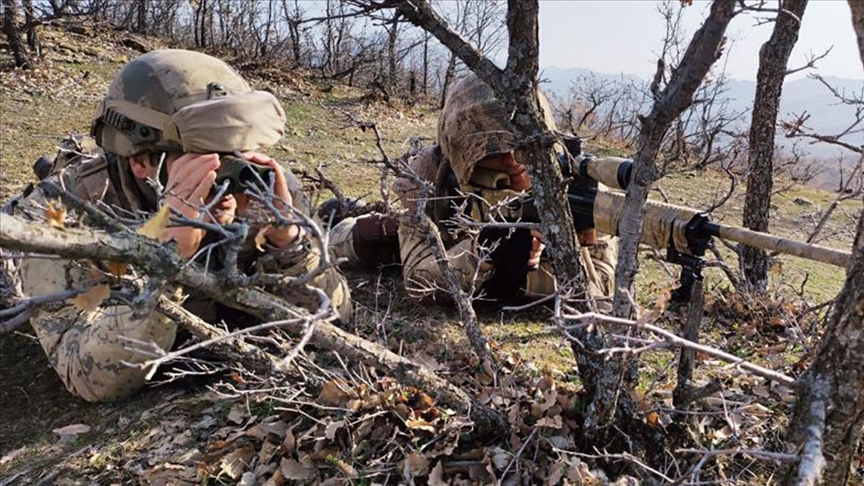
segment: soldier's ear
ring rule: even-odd
[[[145,153],[129,157],[129,164],[134,176],[139,179],[146,179],[154,175],[150,172],[155,172],[151,166],[149,155]]]

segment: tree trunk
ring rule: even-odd
[[[29,67],[30,62],[21,39],[18,27],[18,5],[17,0],[3,0],[3,30],[8,40],[10,51],[12,52],[16,67]]]
[[[802,389],[789,430],[789,442],[797,446],[804,445],[805,457],[810,443],[815,460],[802,460],[797,472],[793,470],[787,477],[787,484],[809,484],[844,485],[850,478],[850,465],[862,436],[864,424],[864,328],[861,323],[864,316],[864,217],[859,219],[852,259],[845,285],[838,298],[814,363],[801,379]],[[819,467],[824,466],[819,483]],[[821,435],[821,447],[817,447]]]
[[[24,9],[26,29],[26,40],[31,53],[35,56],[41,58],[41,46],[38,39],[36,28],[38,23],[33,6],[33,0],[23,0],[22,4]]]
[[[428,95],[428,64],[429,66],[428,57],[428,51],[429,37],[430,37],[428,33],[424,33],[423,56],[423,81],[422,88],[424,97]]]
[[[848,0],[848,2],[852,15],[853,28],[855,32],[859,50],[859,54],[863,67],[864,65],[864,3],[857,0]]]
[[[777,117],[782,89],[789,57],[798,37],[801,22],[808,0],[788,0],[783,3],[783,9],[777,16],[771,37],[761,48],[759,54],[760,60],[749,137],[749,163],[743,219],[743,225],[750,230],[768,232],[769,225],[771,196],[773,187],[773,163]],[[743,246],[741,250],[741,268],[750,289],[759,292],[764,292],[768,286],[768,255],[764,250]]]
[[[399,19],[400,15],[397,11],[391,20],[391,24],[388,30],[388,35],[387,58],[388,64],[387,83],[388,89],[393,93],[398,84],[397,75],[397,55],[396,51],[398,38]]]
[[[864,323],[864,220],[864,213],[858,220],[857,232],[845,284],[838,297],[814,362],[800,381],[802,385],[788,433],[789,443],[802,446],[803,456],[796,470],[788,470],[784,483],[791,485],[843,485],[850,479],[851,463],[862,437],[864,426]],[[853,26],[857,38],[860,60],[864,68],[864,4],[858,0],[849,0]]]
[[[631,181],[628,187],[623,213],[619,227],[619,259],[616,271],[616,290],[614,300],[615,314],[628,319],[632,313],[632,300],[635,296],[634,280],[638,271],[637,252],[643,226],[643,209],[651,186],[657,178],[656,157],[666,132],[674,121],[692,102],[693,95],[716,60],[721,56],[725,37],[725,31],[734,14],[735,0],[714,0],[709,17],[694,35],[679,65],[673,71],[668,84],[658,95],[648,117],[640,116],[641,128]]]
[[[441,96],[439,105],[439,109],[443,109],[446,96],[455,73],[456,61],[457,57],[452,53],[446,69],[442,86]]]
[[[147,24],[146,20],[147,12],[147,0],[137,0],[136,9],[136,26],[135,31],[139,33],[143,34],[147,32]]]

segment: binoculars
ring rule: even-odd
[[[228,186],[224,193],[225,195],[242,193],[246,190],[258,186],[262,182],[266,185],[270,185],[273,168],[256,164],[234,154],[219,153],[220,166],[216,173],[214,188],[220,188],[227,182]],[[163,166],[160,175],[160,180],[164,187],[167,183],[168,175],[166,166]]]
[[[229,184],[224,194],[235,194],[244,192],[247,189],[258,186],[263,182],[266,186],[271,182],[274,170],[270,167],[256,164],[245,159],[232,154],[220,154],[220,166],[216,173],[215,187],[220,187],[227,182]]]

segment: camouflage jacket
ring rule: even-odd
[[[130,307],[122,305],[101,306],[90,311],[62,302],[47,305],[31,319],[31,324],[52,365],[71,392],[89,401],[111,400],[130,394],[143,385],[146,371],[123,363],[142,363],[147,357],[127,349],[129,339],[156,343],[161,349],[169,349],[175,341],[176,324],[156,311],[140,317],[133,316]],[[109,174],[112,165],[88,137],[75,137],[63,141],[48,180],[98,207],[108,208],[122,215],[124,211],[144,211],[154,209],[144,193],[150,188],[137,184],[131,174]],[[87,279],[93,263],[31,257],[7,263],[18,280],[19,290],[25,297],[51,294],[78,287]],[[307,235],[283,255],[273,249],[261,254],[252,241],[247,242],[239,258],[241,266],[261,265],[265,271],[292,276],[302,275],[318,266],[321,257]],[[183,306],[207,322],[242,326],[254,323],[252,317],[189,290]],[[329,268],[310,283],[322,290],[330,297],[342,321],[350,317],[351,307],[348,289],[343,275],[336,268]],[[21,194],[13,198],[4,206],[3,211],[34,221],[44,221],[49,201],[39,188],[31,185]],[[317,310],[318,300],[313,294],[293,288],[266,288],[272,293],[298,305]],[[299,183],[290,173],[286,173],[295,207],[309,215],[308,200],[301,190]],[[210,268],[219,268],[221,264],[216,257]]]

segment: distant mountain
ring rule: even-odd
[[[779,116],[781,120],[793,118],[794,114],[799,114],[805,111],[811,116],[806,125],[820,133],[828,135],[839,133],[855,120],[855,107],[839,104],[826,87],[816,79],[804,78],[797,80],[786,82],[783,89]],[[579,76],[592,75],[600,79],[616,80],[625,79],[648,84],[649,82],[634,75],[601,73],[582,68],[570,68],[564,69],[553,66],[542,68],[540,77],[547,82],[542,85],[543,89],[558,95],[566,95],[571,83]],[[742,80],[729,80],[727,95],[730,109],[738,111],[745,110],[749,112],[752,107],[756,84],[752,81]],[[824,78],[841,93],[845,90],[847,94],[861,94],[864,89],[864,81],[831,77]],[[824,144],[802,146],[812,158],[835,158],[841,149]],[[864,144],[864,131],[845,139],[854,144]],[[780,135],[777,142],[787,144],[784,138]],[[739,129],[746,129],[747,120]]]

